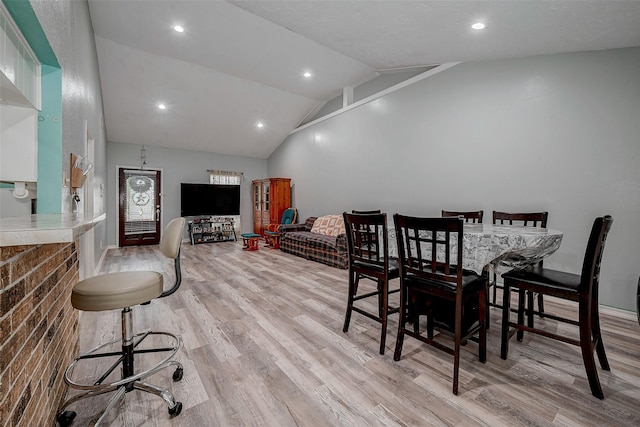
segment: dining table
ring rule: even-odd
[[[463,269],[480,274],[489,266],[498,270],[522,267],[535,264],[557,251],[562,241],[563,233],[556,229],[510,225],[504,225],[477,223],[465,223],[463,227],[463,252],[462,257]],[[392,225],[388,227],[388,250],[390,258],[398,258],[398,252],[395,227]],[[453,260],[458,254],[457,238],[452,233],[450,255]],[[438,258],[444,259],[444,253],[438,253]]]
[[[462,250],[462,266],[464,270],[471,271],[479,275],[486,274],[491,270],[499,274],[515,268],[523,268],[537,263],[557,251],[561,244],[563,233],[559,230],[527,226],[474,223],[464,223],[463,227]],[[454,323],[452,307],[446,304],[440,304],[434,313],[440,324],[452,328]],[[395,228],[392,223],[387,229],[388,233],[388,250],[390,258],[399,258]],[[450,233],[450,259],[456,259],[458,255],[458,244],[457,233]],[[446,256],[444,245],[437,245],[437,252],[436,256],[439,261],[444,261]],[[470,305],[466,310],[471,313],[478,304],[478,300],[469,300]],[[421,249],[423,253],[431,251],[431,245],[425,242]],[[439,240],[445,236],[438,236]]]

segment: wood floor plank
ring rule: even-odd
[[[634,316],[612,310],[603,311],[601,324],[611,372],[598,371],[606,398],[602,401],[591,396],[579,348],[527,333],[522,343],[512,340],[508,360],[500,359],[500,310],[491,309],[492,328],[487,333],[487,363],[478,362],[477,343],[469,342],[461,352],[459,397],[452,394],[453,357],[406,336],[401,361],[392,361],[399,315],[390,315],[385,355],[378,355],[380,324],[354,312],[348,333],[342,332],[347,296],[348,271],[336,269],[262,246],[255,252],[242,251],[239,241],[182,247],[182,288],[171,296],[134,309],[135,330],[165,330],[181,335],[183,345],[176,359],[186,368],[182,382],[173,383],[170,369],[156,374],[147,381],[169,389],[183,402],[183,413],[170,418],[165,403],[159,398],[139,392],[128,393],[108,417],[106,425],[185,426],[451,426],[527,426],[640,425],[640,329]],[[161,269],[165,277],[165,288],[173,283],[173,263],[163,258],[157,246],[110,249],[103,263],[103,272]],[[80,344],[82,351],[120,335],[120,313],[112,312],[82,313],[80,320]],[[100,397],[77,403],[77,425],[85,425],[106,398]],[[545,310],[562,315],[576,313],[575,308],[552,298],[545,300]],[[536,324],[550,331],[570,332],[572,328],[549,319],[536,318]],[[376,312],[376,300],[359,301],[362,307]],[[363,279],[360,292],[374,289],[376,285]],[[81,374],[99,372],[97,366],[88,366]],[[391,295],[391,305],[398,305],[398,294]]]

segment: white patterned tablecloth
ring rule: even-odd
[[[464,224],[463,233],[463,268],[480,274],[487,265],[514,267],[534,264],[555,252],[560,246],[563,235],[559,230],[532,227],[486,224]],[[395,228],[388,227],[389,257],[398,258],[398,253]],[[457,257],[457,237],[452,234],[451,251],[450,255],[453,260]],[[444,253],[438,253],[438,259],[444,259]]]

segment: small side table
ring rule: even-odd
[[[243,243],[244,245],[243,250],[250,251],[260,250],[259,249],[258,245],[261,237],[259,234],[253,233],[244,233],[240,235],[243,239]]]

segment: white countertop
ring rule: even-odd
[[[69,243],[74,241],[87,231],[94,227],[106,218],[105,213],[86,219],[83,214],[66,213],[64,214],[38,214],[21,217],[0,218],[0,247],[58,243]]]

